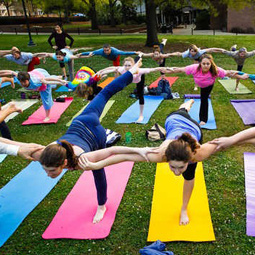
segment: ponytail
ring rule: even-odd
[[[75,90],[75,94],[79,97],[84,98],[86,98],[87,100],[88,96],[93,95],[94,91],[92,86],[89,86],[85,83],[79,83],[76,88]]]
[[[44,150],[40,157],[39,162],[47,167],[58,167],[64,165],[64,162],[66,158],[67,160],[67,167],[71,169],[75,169],[77,166],[78,162],[77,158],[74,153],[72,146],[70,143],[64,140],[62,140],[57,144],[52,144],[47,146]]]
[[[166,160],[169,161],[174,160],[179,161],[188,162],[192,159],[193,153],[195,154],[197,149],[200,147],[200,146],[194,138],[188,133],[183,133],[178,139],[171,142],[168,146],[165,152]]]

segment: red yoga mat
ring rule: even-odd
[[[42,236],[45,239],[56,239],[60,238],[81,239],[101,239],[108,236],[115,218],[116,213],[133,167],[134,162],[124,162],[115,165],[109,166],[105,168],[107,181],[107,195],[108,199],[106,205],[107,209],[104,216],[103,220],[97,224],[93,224],[92,221],[97,208],[96,188],[95,187],[93,175],[91,171],[85,171],[81,176],[59,209],[57,213],[48,227],[45,231]]]
[[[165,77],[165,79],[167,79],[169,81],[170,85],[171,88],[173,84],[179,77]],[[158,82],[163,78],[159,77],[157,80],[152,83],[151,84],[149,87],[150,88],[154,88],[158,86]]]
[[[50,120],[47,122],[42,121],[45,119],[45,111],[43,106],[42,106],[30,116],[29,117],[27,120],[22,123],[22,125],[41,124],[48,124],[57,123],[58,119],[61,117],[62,113],[66,110],[73,100],[72,96],[68,98],[65,98],[65,102],[54,102],[50,112]]]

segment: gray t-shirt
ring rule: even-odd
[[[237,64],[237,65],[241,66],[245,65],[244,64],[245,59],[255,55],[255,51],[249,52],[246,53],[244,57],[240,57],[239,55],[239,51],[226,51],[222,53],[225,54],[234,58],[234,59]]]

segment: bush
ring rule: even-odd
[[[245,33],[244,29],[243,29],[239,27],[233,27],[230,31],[230,32],[235,33]]]

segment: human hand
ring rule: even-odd
[[[91,57],[95,54],[92,52],[90,52],[88,56],[89,57]]]
[[[215,144],[217,145],[216,150],[216,151],[223,150],[232,145],[232,141],[231,137],[219,137],[221,138],[217,138],[209,142],[211,144]]]
[[[152,147],[144,147],[142,148],[137,148],[137,153],[141,156],[148,162],[149,162],[148,154],[151,153],[158,154],[160,152],[158,147],[150,148]]]
[[[30,143],[28,144],[27,144],[20,146],[19,150],[18,151],[18,155],[26,159],[33,160],[34,160],[36,159],[32,157],[32,153],[33,154],[38,151],[44,148],[44,146],[38,144]]]
[[[57,49],[59,48],[55,45],[56,46],[52,46],[52,48],[56,50]]]
[[[100,168],[97,168],[97,163],[96,163],[89,161],[85,154],[83,154],[79,157],[78,162],[78,166],[83,170],[95,170]]]
[[[70,49],[70,46],[65,46],[66,49]]]

